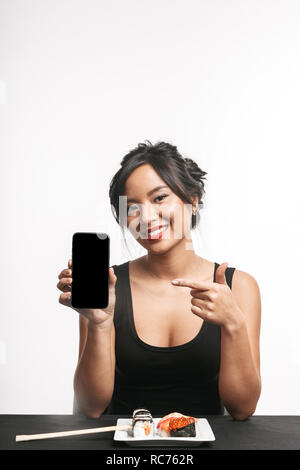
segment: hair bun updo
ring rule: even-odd
[[[203,179],[206,179],[205,176],[207,173],[200,168],[195,161],[189,158],[184,158],[184,159],[186,166],[188,172],[193,179],[204,185]]]

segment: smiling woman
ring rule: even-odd
[[[161,177],[159,178],[152,176],[152,182],[156,181],[161,184],[152,187],[146,195],[148,199],[155,194],[154,202],[161,202],[170,196],[163,191],[167,189],[173,194],[177,196],[178,201],[188,204],[194,203],[195,207],[191,216],[191,228],[195,228],[199,221],[197,217],[198,210],[203,207],[204,183],[206,172],[200,169],[194,161],[188,158],[182,158],[176,147],[164,142],[153,145],[148,141],[141,143],[124,157],[122,161],[120,170],[116,173],[111,182],[109,194],[114,216],[122,229],[125,224],[125,220],[120,220],[120,212],[119,197],[126,194],[126,190],[130,185],[130,191],[127,195],[127,208],[126,215],[132,215],[134,206],[130,203],[139,203],[142,201],[137,198],[140,188],[136,188],[135,182],[137,178],[131,178],[131,184],[128,180],[133,171],[144,165],[150,165],[153,173]],[[149,172],[144,177],[151,177]],[[132,192],[135,196],[130,196]]]
[[[250,274],[198,256],[193,249],[191,231],[199,224],[199,209],[203,203],[205,172],[192,160],[181,156],[175,146],[161,141],[154,145],[147,141],[130,152],[123,158],[120,169],[112,179],[109,194],[114,216],[123,230],[127,229],[147,251],[147,255],[110,268],[110,303],[106,309],[80,314],[80,335],[79,358],[74,380],[74,386],[77,408],[89,416],[96,417],[104,413],[129,414],[138,406],[145,407],[160,416],[176,411],[193,416],[209,414],[224,414],[224,406],[235,419],[244,419],[254,413],[261,391],[259,357],[260,311],[260,292],[256,281]],[[64,297],[63,301],[68,305],[68,299]]]

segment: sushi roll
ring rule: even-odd
[[[147,416],[152,418],[152,416],[149,410],[144,408],[138,408],[133,411],[133,419],[138,416],[143,415],[147,415]]]
[[[196,426],[197,418],[192,417],[184,415],[180,413],[175,412],[167,415],[160,419],[157,426],[158,433],[160,437],[196,437]]]
[[[132,434],[134,438],[141,438],[141,439],[153,436],[154,429],[152,416],[148,409],[140,408],[135,410],[134,410],[132,418]]]

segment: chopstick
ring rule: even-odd
[[[117,425],[115,426],[111,426],[96,428],[85,429],[68,431],[56,432],[36,434],[20,435],[16,435],[16,442],[34,440],[41,439],[56,438],[70,436],[97,433],[107,432],[111,431],[132,429],[132,425]]]

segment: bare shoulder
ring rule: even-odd
[[[131,261],[131,264],[135,266],[144,266],[145,262],[146,256],[147,255],[142,256]]]
[[[233,273],[232,282],[232,292],[239,295],[240,294],[259,294],[260,292],[259,286],[257,281],[255,277],[247,272],[237,269],[235,269]]]
[[[130,261],[130,271],[132,278],[133,279],[141,277],[142,278],[144,277],[146,273],[145,268],[145,260],[146,256],[142,256],[140,257]]]
[[[232,293],[240,308],[246,313],[250,315],[255,317],[260,318],[261,310],[261,298],[260,289],[257,281],[255,277],[249,273],[238,269],[235,269],[233,274],[231,287]]]

